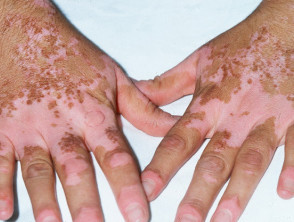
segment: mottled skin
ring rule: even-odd
[[[194,176],[186,194],[178,209],[176,221],[204,221],[209,210],[216,196],[226,181],[230,178],[228,186],[211,221],[220,222],[237,221],[268,166],[277,147],[285,143],[285,161],[278,187],[278,194],[284,198],[290,198],[294,196],[294,161],[293,157],[294,147],[294,37],[294,0],[267,0],[262,2],[256,11],[240,24],[206,44],[192,54],[179,65],[153,80],[137,82],[137,87],[155,103],[159,105],[167,104],[187,94],[194,94],[193,98],[183,117],[179,121],[169,132],[159,146],[151,162],[142,173],[142,180],[149,200],[155,199],[164,188],[175,173],[197,150],[206,138],[211,138],[196,167]]]
[[[90,152],[92,151],[109,181],[124,217],[126,221],[147,221],[149,216],[146,198],[140,180],[139,171],[130,149],[121,131],[117,118],[120,113],[138,128],[152,135],[164,136],[177,119],[159,109],[148,100],[132,83],[117,64],[108,56],[78,32],[61,14],[51,2],[46,0],[7,1],[1,0],[0,5],[0,158],[0,219],[8,219],[13,211],[12,181],[14,170],[15,159],[20,161],[24,180],[31,200],[36,221],[61,221],[55,193],[55,170],[61,180],[67,199],[68,205],[74,221],[103,221]]]

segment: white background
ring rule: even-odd
[[[84,34],[112,57],[117,60],[132,78],[141,79],[150,79],[174,66],[203,44],[238,23],[250,14],[262,0],[122,0],[56,0],[56,2],[70,21]],[[244,222],[287,222],[294,221],[294,200],[281,200],[276,193],[276,188],[279,175],[283,162],[284,148],[280,147],[277,152],[270,167],[261,182],[240,220]],[[184,195],[193,173],[194,168],[204,147],[181,169],[158,199],[151,203],[152,222],[168,222],[173,221],[179,203]],[[142,170],[149,163],[161,138],[151,137],[137,130],[123,119],[125,133],[138,159]],[[96,174],[106,222],[118,222],[123,221],[107,182],[96,163]],[[20,169],[18,166],[17,181],[18,209],[18,221],[30,222],[34,220],[30,203],[21,175]],[[163,108],[174,114],[182,114],[192,98],[189,96]],[[58,197],[64,221],[71,221],[71,219],[61,186],[57,183]],[[208,222],[216,206],[217,200],[209,213]]]

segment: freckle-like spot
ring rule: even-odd
[[[52,127],[56,127],[58,125],[54,123],[51,124]]]
[[[71,101],[69,104],[68,102],[68,107],[71,109],[74,105]]]
[[[117,153],[115,154],[111,157],[110,164],[111,167],[114,168],[121,166],[124,166],[132,162],[132,158],[129,154],[125,153]]]
[[[27,100],[26,104],[29,105],[33,104],[32,103],[32,101],[31,100]]]
[[[60,111],[56,110],[54,111],[54,115],[57,119],[58,118],[60,117],[59,112]]]
[[[242,113],[241,116],[247,116],[251,113],[248,111],[246,111]]]
[[[50,102],[49,101],[48,108],[50,110],[56,107],[57,105],[57,104],[55,100]]]

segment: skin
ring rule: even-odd
[[[285,160],[278,186],[278,194],[283,198],[292,198],[294,194],[294,161],[293,157],[294,139],[294,59],[293,40],[294,0],[276,1],[267,0],[262,2],[255,12],[244,21],[232,29],[224,33],[197,50],[177,66],[153,80],[141,81],[135,84],[157,105],[167,104],[185,95],[193,93],[193,99],[183,116],[164,138],[158,148],[151,162],[142,173],[142,181],[149,200],[153,200],[157,197],[180,167],[196,152],[206,138],[211,138],[196,166],[194,175],[186,194],[178,209],[175,221],[205,221],[208,212],[218,193],[228,179],[230,179],[228,186],[220,201],[212,219],[213,222],[228,222],[237,221],[270,163],[277,147],[285,143]]]
[[[56,171],[63,187],[71,214],[74,221],[103,221],[103,217],[90,152],[92,152],[105,174],[124,217],[126,221],[148,221],[149,213],[146,197],[140,179],[139,170],[131,150],[122,132],[118,118],[120,113],[138,128],[152,135],[164,136],[178,118],[172,116],[160,110],[135,87],[122,70],[113,60],[83,36],[66,20],[52,3],[46,0],[4,1],[0,2],[0,62],[0,220],[9,219],[13,211],[13,192],[12,188],[15,160],[20,161],[24,181],[30,197],[36,221],[62,221],[55,193],[55,173]]]

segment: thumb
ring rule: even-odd
[[[120,68],[116,68],[117,86],[117,95],[118,111],[131,123],[137,128],[152,136],[165,136],[171,127],[176,123],[179,118],[178,116],[173,116],[169,113],[165,112],[155,105],[135,87],[131,80],[127,78]]]
[[[161,75],[156,77],[152,80],[133,81],[141,92],[147,96],[153,103],[160,106],[168,104],[186,95],[193,94],[195,89],[196,79],[196,69],[198,58],[198,53],[196,52],[187,58],[182,62],[175,67],[169,70]]]

